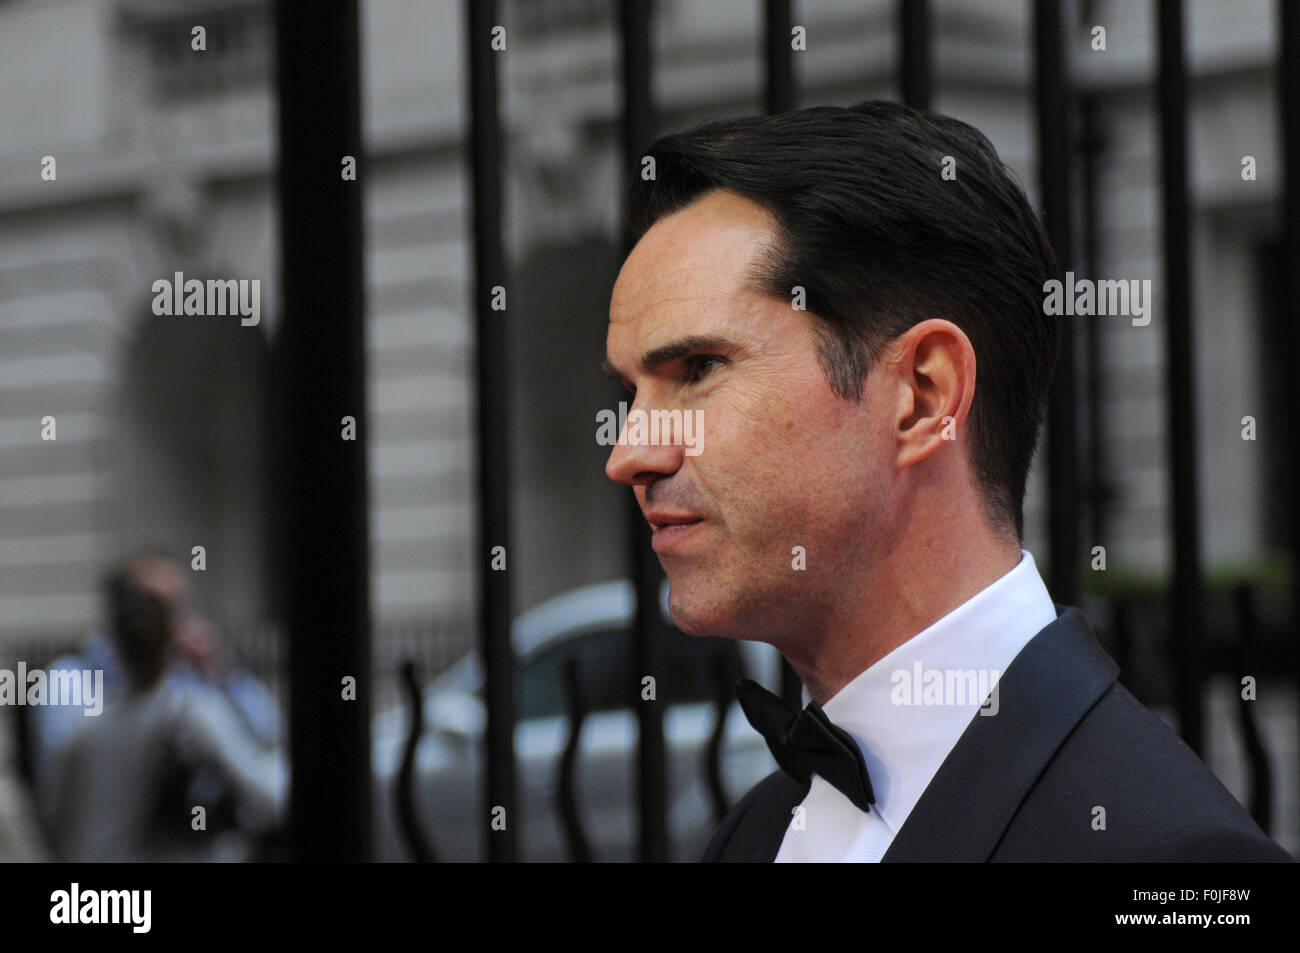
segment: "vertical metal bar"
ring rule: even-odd
[[[484,826],[489,861],[506,863],[516,859],[517,831],[515,756],[514,654],[511,638],[511,596],[507,571],[492,568],[494,547],[501,547],[510,564],[508,420],[507,310],[493,311],[494,288],[506,288],[506,266],[502,240],[501,143],[498,109],[497,52],[491,48],[493,28],[501,24],[496,0],[465,0],[469,70],[470,171],[472,185],[475,325],[478,360],[476,396],[479,590],[478,597],[479,647],[483,664],[487,715]]]
[[[344,181],[340,173],[342,156],[362,158],[358,13],[356,0],[339,0],[327,9],[283,0],[276,4],[279,126],[278,177],[282,251],[283,313],[276,343],[281,504],[284,514],[283,565],[288,652],[291,767],[289,850],[292,860],[369,860],[371,815],[369,625],[362,180]],[[341,440],[342,417],[355,417],[360,440]],[[342,697],[344,678],[355,678],[355,702]]]
[[[624,100],[624,169],[638,169],[645,148],[650,144],[654,126],[651,86],[651,0],[621,0],[620,27],[622,42],[622,80]],[[638,686],[629,686],[629,690],[638,690],[636,705],[639,727],[638,766],[638,797],[640,820],[639,856],[643,862],[660,862],[668,860],[666,753],[663,729],[663,698],[642,701]],[[660,621],[659,591],[663,575],[657,560],[651,557],[650,530],[634,499],[629,507],[630,566],[637,593],[637,607],[633,630],[637,674],[663,679],[663,627]],[[623,234],[624,250],[630,252],[632,245],[631,234]]]
[[[1107,432],[1105,417],[1100,324],[1090,320],[1084,327],[1084,388],[1087,458],[1086,472],[1088,481],[1087,539],[1082,549],[1084,553],[1107,537],[1110,504],[1115,493],[1107,473],[1105,441]],[[1099,164],[1105,144],[1099,118],[1099,101],[1095,94],[1080,97],[1080,144],[1081,160],[1080,189],[1081,261],[1088,274],[1095,275],[1100,265],[1098,218],[1099,214],[1098,189]]]
[[[766,112],[771,114],[789,111],[795,107],[795,85],[793,65],[793,48],[791,43],[792,15],[790,0],[765,0],[764,28],[765,76],[764,96]],[[782,656],[781,667],[781,694],[792,705],[801,705],[801,681],[789,662]]]
[[[931,41],[929,0],[897,0],[900,31],[899,83],[903,102],[915,108],[926,110],[931,108],[933,89],[930,50]]]
[[[1238,697],[1237,717],[1251,783],[1248,810],[1263,832],[1270,833],[1272,827],[1273,767],[1262,739],[1253,698]],[[1234,604],[1236,619],[1237,652],[1229,665],[1235,662],[1235,675],[1259,671],[1260,654],[1257,649],[1260,632],[1253,585],[1244,582],[1235,587]]]
[[[399,768],[395,797],[395,803],[399,829],[413,860],[420,863],[434,862],[437,858],[433,847],[422,828],[416,803],[417,774],[416,769],[416,756],[424,728],[423,711],[423,695],[421,690],[417,663],[408,657],[401,664],[399,677],[410,719]]]
[[[1039,158],[1039,178],[1044,224],[1063,271],[1072,261],[1072,224],[1070,196],[1069,120],[1074,104],[1065,71],[1066,55],[1063,39],[1063,22],[1059,0],[1036,0],[1034,10],[1036,94]],[[1056,602],[1076,605],[1078,596],[1079,498],[1075,352],[1075,326],[1071,318],[1063,318],[1056,371],[1049,399],[1047,436],[1049,494],[1050,590]]]
[[[583,687],[580,660],[574,655],[565,660],[562,674],[569,725],[569,736],[561,758],[557,796],[557,803],[567,843],[570,863],[588,863],[595,859],[583,825],[577,797],[576,770],[581,751],[581,738],[582,728],[590,707]]]
[[[1280,296],[1285,313],[1283,326],[1290,328],[1289,358],[1284,357],[1285,366],[1295,367],[1300,358],[1300,288],[1296,276],[1300,275],[1300,8],[1291,0],[1278,0],[1279,57],[1278,68],[1278,99],[1283,170],[1283,224],[1280,277],[1284,291]],[[1300,631],[1300,507],[1293,494],[1291,503],[1292,603],[1292,631]],[[1300,464],[1300,428],[1291,425],[1288,429],[1289,459],[1292,468]],[[1292,373],[1290,377],[1291,407],[1300,406],[1300,375]],[[1300,666],[1295,672],[1300,689]]]
[[[1170,476],[1172,492],[1173,578],[1171,589],[1171,636],[1175,654],[1176,699],[1182,737],[1196,753],[1202,750],[1201,665],[1201,619],[1202,579],[1198,506],[1194,358],[1190,272],[1190,203],[1187,166],[1187,80],[1184,58],[1183,0],[1157,0],[1158,72],[1162,185],[1163,249],[1167,329],[1166,340],[1166,394]]]
[[[793,67],[793,48],[791,44],[792,12],[790,0],[765,0],[764,31],[765,63],[765,106],[767,114],[784,112],[794,109],[795,89]]]
[[[714,727],[706,748],[703,770],[713,807],[714,822],[720,825],[731,808],[721,772],[721,756],[726,734],[726,723],[731,707],[736,702],[736,686],[743,669],[739,649],[733,640],[718,640],[719,644],[711,656],[714,718]]]

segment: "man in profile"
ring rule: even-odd
[[[671,616],[687,633],[770,642],[804,681],[806,708],[800,712],[751,682],[740,685],[741,705],[782,766],[737,803],[708,845],[706,861],[949,861],[1288,860],[1182,741],[1116,681],[1117,671],[1077,609],[1054,604],[1023,541],[1023,496],[1057,354],[1061,319],[1043,313],[1043,286],[1060,271],[1043,229],[1024,195],[983,134],[955,119],[875,101],[717,122],[661,139],[650,149],[654,178],[630,184],[636,244],[623,266],[611,299],[605,369],[634,395],[633,410],[698,411],[706,452],[689,456],[679,441],[621,440],[608,457],[607,475],[633,487],[671,586]]]

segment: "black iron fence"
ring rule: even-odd
[[[319,157],[360,153],[356,3],[337,4],[346,14],[326,18],[300,4],[279,3],[282,221],[285,269],[285,331],[277,346],[286,412],[333,427],[342,413],[360,414],[363,382],[360,185],[341,189],[336,174],[310,174]],[[296,791],[331,789],[331,798],[294,798],[293,856],[364,857],[366,837],[368,749],[359,711],[343,712],[334,700],[339,676],[367,677],[366,506],[363,444],[347,445],[325,460],[318,447],[340,442],[303,439],[284,460],[288,598],[289,700]],[[470,166],[473,198],[474,300],[478,349],[477,414],[480,585],[476,631],[484,669],[487,714],[483,821],[490,860],[517,858],[515,827],[493,825],[496,809],[515,815],[514,698],[509,575],[490,570],[495,547],[509,547],[509,369],[505,360],[510,318],[489,308],[493,291],[511,280],[502,242],[502,149],[494,29],[501,21],[496,0],[466,0]],[[1156,2],[1163,281],[1168,316],[1165,361],[1173,570],[1166,611],[1176,708],[1180,729],[1193,749],[1203,748],[1202,695],[1213,661],[1205,655],[1205,603],[1198,508],[1190,215],[1184,5],[1178,0]],[[1084,235],[1083,258],[1093,258],[1097,214],[1086,190],[1089,150],[1095,143],[1092,100],[1074,90],[1063,51],[1067,32],[1062,3],[1036,0],[1032,5],[1040,190],[1046,225],[1065,268],[1076,263],[1074,235]],[[1095,339],[1085,336],[1079,348],[1072,329],[1065,335],[1046,427],[1051,585],[1057,601],[1074,602],[1079,591],[1082,526],[1096,526],[1108,500],[1095,449],[1105,437],[1095,416],[1087,420],[1089,452],[1081,450],[1080,408],[1095,408],[1101,383]],[[1284,167],[1285,272],[1293,283],[1300,265],[1300,9],[1281,0],[1277,4],[1281,141]],[[632,167],[656,132],[651,42],[655,5],[647,0],[621,0],[620,9],[623,162]],[[629,699],[639,719],[638,794],[641,859],[667,858],[665,750],[662,707]],[[929,5],[923,0],[900,2],[898,84],[901,97],[920,106],[934,98]],[[640,671],[657,670],[659,569],[648,553],[643,519],[629,513],[628,548],[640,608],[635,616],[634,641]],[[770,0],[762,5],[767,108],[781,111],[797,104],[790,44],[791,4]],[[1246,708],[1240,725],[1253,772],[1255,814],[1267,822],[1267,792],[1275,777]],[[1234,648],[1224,665],[1240,664],[1259,648],[1249,592],[1240,595]],[[564,807],[575,858],[588,855],[568,781]],[[1288,293],[1289,355],[1300,359],[1300,304]],[[574,735],[582,726],[583,684],[569,673]],[[1123,652],[1126,607],[1117,602],[1114,632]],[[1290,428],[1290,461],[1300,460],[1300,430]],[[1271,661],[1300,677],[1293,653]],[[1073,186],[1081,172],[1084,201]]]

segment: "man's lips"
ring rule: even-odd
[[[651,541],[653,550],[661,555],[690,536],[694,535],[704,523],[703,518],[689,514],[678,514],[656,512],[646,515],[654,532]]]
[[[645,515],[653,530],[657,531],[663,527],[685,525],[700,522],[703,518],[690,514],[676,514],[656,511]]]

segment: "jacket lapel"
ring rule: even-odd
[[[990,716],[976,714],[897,834],[881,862],[987,862],[1041,771],[1082,717],[1113,684],[1119,669],[1101,648],[1086,620],[1076,608],[1057,605],[1058,617],[1027,644],[999,680],[998,714]]]
[[[808,794],[809,786],[795,781],[783,772],[777,771],[771,789],[747,819],[753,824],[752,833],[740,840],[750,845],[751,855],[745,859],[755,862],[769,863],[774,862],[791,821],[792,813]]]

